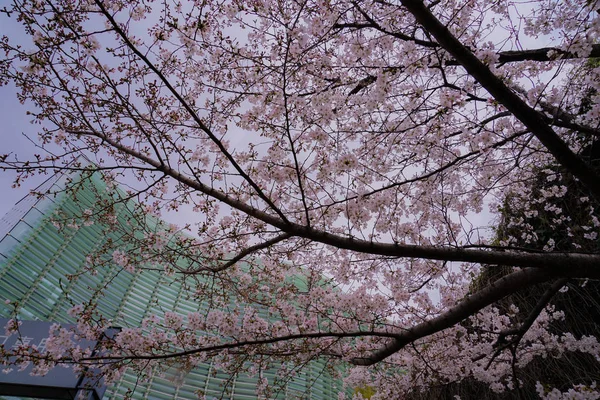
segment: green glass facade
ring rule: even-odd
[[[40,320],[70,323],[74,322],[66,313],[74,305],[88,301],[93,296],[97,297],[98,311],[104,316],[113,320],[115,326],[137,326],[148,316],[173,310],[185,316],[188,312],[207,311],[209,305],[196,302],[188,297],[190,287],[158,270],[139,273],[128,273],[106,260],[106,267],[96,271],[95,276],[85,271],[87,255],[103,246],[120,249],[119,233],[110,233],[99,223],[88,224],[82,223],[60,229],[54,223],[56,216],[77,221],[83,210],[95,204],[96,196],[106,190],[97,173],[90,178],[74,193],[62,191],[59,195],[39,199],[33,195],[26,196],[0,222],[0,316],[9,317],[14,311],[13,306],[4,304],[3,299],[18,303],[18,317],[24,320]],[[255,389],[258,378],[240,374],[231,376],[215,369],[213,363],[206,363],[181,376],[162,372],[153,374],[145,381],[139,381],[137,376],[130,372],[125,373],[119,381],[110,385],[105,395],[105,399],[122,399],[129,391],[134,390],[133,399],[194,399],[203,393],[207,399],[256,399]],[[297,375],[286,383],[278,393],[277,398],[296,399],[335,399],[340,389],[339,381],[331,378],[323,362],[313,361]],[[66,178],[62,176],[51,179],[42,190],[52,187],[60,191]],[[132,203],[121,206],[118,218],[124,219]],[[270,383],[275,380],[277,369],[263,373]],[[154,220],[154,228],[162,223]]]

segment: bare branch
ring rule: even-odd
[[[582,57],[581,55],[568,51],[553,47],[549,47],[525,50],[507,51],[499,52],[499,64],[522,61],[538,61],[543,62],[569,59],[594,58],[600,57],[600,45],[596,44],[592,45],[592,50],[589,55]]]

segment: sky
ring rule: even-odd
[[[26,115],[27,108],[20,104],[16,97],[16,88],[10,84],[6,86],[0,86],[0,154],[17,153],[24,158],[35,153],[34,146],[25,134],[35,139],[37,126],[30,124],[30,116]],[[0,171],[0,217],[10,210],[14,204],[43,181],[43,177],[26,181],[21,187],[11,188],[16,175],[13,171]],[[7,18],[4,14],[0,14],[0,37],[5,35],[14,38],[22,35],[20,27],[14,20]],[[8,3],[4,0],[0,0],[0,9]]]
[[[0,154],[13,153],[19,154],[23,159],[35,152],[33,143],[27,139],[26,134],[35,139],[37,127],[29,123],[30,117],[26,115],[26,109],[16,99],[14,87],[5,86],[0,88]],[[23,183],[21,187],[13,188],[13,182],[16,176],[14,171],[0,171],[0,216],[2,216],[11,209],[14,204],[42,182],[46,179],[40,176],[28,180]]]

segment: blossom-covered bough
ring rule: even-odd
[[[230,305],[230,295],[243,305],[229,314],[218,312],[158,316],[141,327],[126,327],[100,359],[141,370],[171,360],[190,367],[213,356],[224,369],[285,360],[300,365],[315,357],[356,366],[346,370],[349,386],[372,387],[381,398],[468,379],[483,382],[494,390],[522,394],[520,374],[532,360],[578,352],[600,357],[597,337],[553,329],[562,314],[551,305],[554,294],[600,278],[599,229],[600,173],[593,154],[600,136],[598,8],[596,1],[417,1],[167,1],[17,1],[3,9],[4,18],[16,19],[23,27],[23,37],[1,39],[0,84],[15,85],[39,127],[38,156],[23,163],[11,154],[1,155],[2,167],[19,170],[20,178],[46,170],[102,171],[108,184],[125,183],[141,215],[178,210],[193,237],[163,238],[177,229],[126,236],[137,255],[115,252],[113,261],[132,274],[147,267],[149,261],[188,282],[217,282],[188,294],[198,300]],[[555,396],[568,391],[592,398],[599,395],[592,377],[557,388],[537,383],[539,396]],[[82,330],[92,337],[106,325],[91,303],[77,310]],[[539,302],[526,309],[506,304],[515,294],[545,287]],[[117,225],[105,197],[94,211],[81,216],[111,226]],[[482,269],[504,271],[485,284],[472,284]],[[496,213],[501,235],[482,220],[481,213]],[[65,349],[48,355],[46,360],[72,362]],[[253,309],[265,307],[274,318],[263,318]],[[77,362],[99,362],[99,358],[79,356]],[[104,265],[92,256],[90,270]],[[81,164],[81,155],[93,162]]]

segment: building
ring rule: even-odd
[[[64,191],[66,176],[53,177],[38,189],[42,193],[51,188],[57,195],[40,198],[34,195],[27,195],[0,221],[0,299],[18,303],[18,315],[20,319],[65,322],[73,322],[66,312],[74,305],[89,300],[91,296],[98,296],[98,310],[105,316],[114,320],[116,325],[123,324],[136,326],[151,313],[160,314],[173,309],[182,314],[208,309],[208,305],[196,303],[185,296],[189,287],[159,271],[145,271],[141,273],[123,273],[122,268],[106,259],[106,266],[93,275],[85,271],[86,258],[90,252],[103,246],[119,250],[120,240],[117,232],[109,232],[99,223],[81,219],[82,211],[94,204],[95,197],[107,193],[105,184],[97,172],[88,179],[79,178],[76,191]],[[241,374],[232,377],[216,370],[212,362],[200,366],[182,376],[153,373],[146,382],[138,382],[138,377],[132,373],[125,373],[119,381],[109,386],[104,399],[122,399],[130,391],[135,389],[133,399],[194,399],[203,394],[208,398],[254,399],[257,378]],[[322,362],[314,361],[285,385],[276,398],[303,399],[336,399],[341,383],[332,378]],[[117,218],[125,220],[132,206],[131,202],[119,205]],[[0,301],[0,317],[9,317],[14,311],[13,306]],[[264,376],[271,382],[278,370],[265,371]],[[161,225],[161,221],[155,220],[152,224],[155,229]],[[55,223],[58,217],[64,221],[63,225]],[[104,288],[102,297],[97,293],[100,288]],[[225,384],[230,388],[227,392],[222,391]]]

